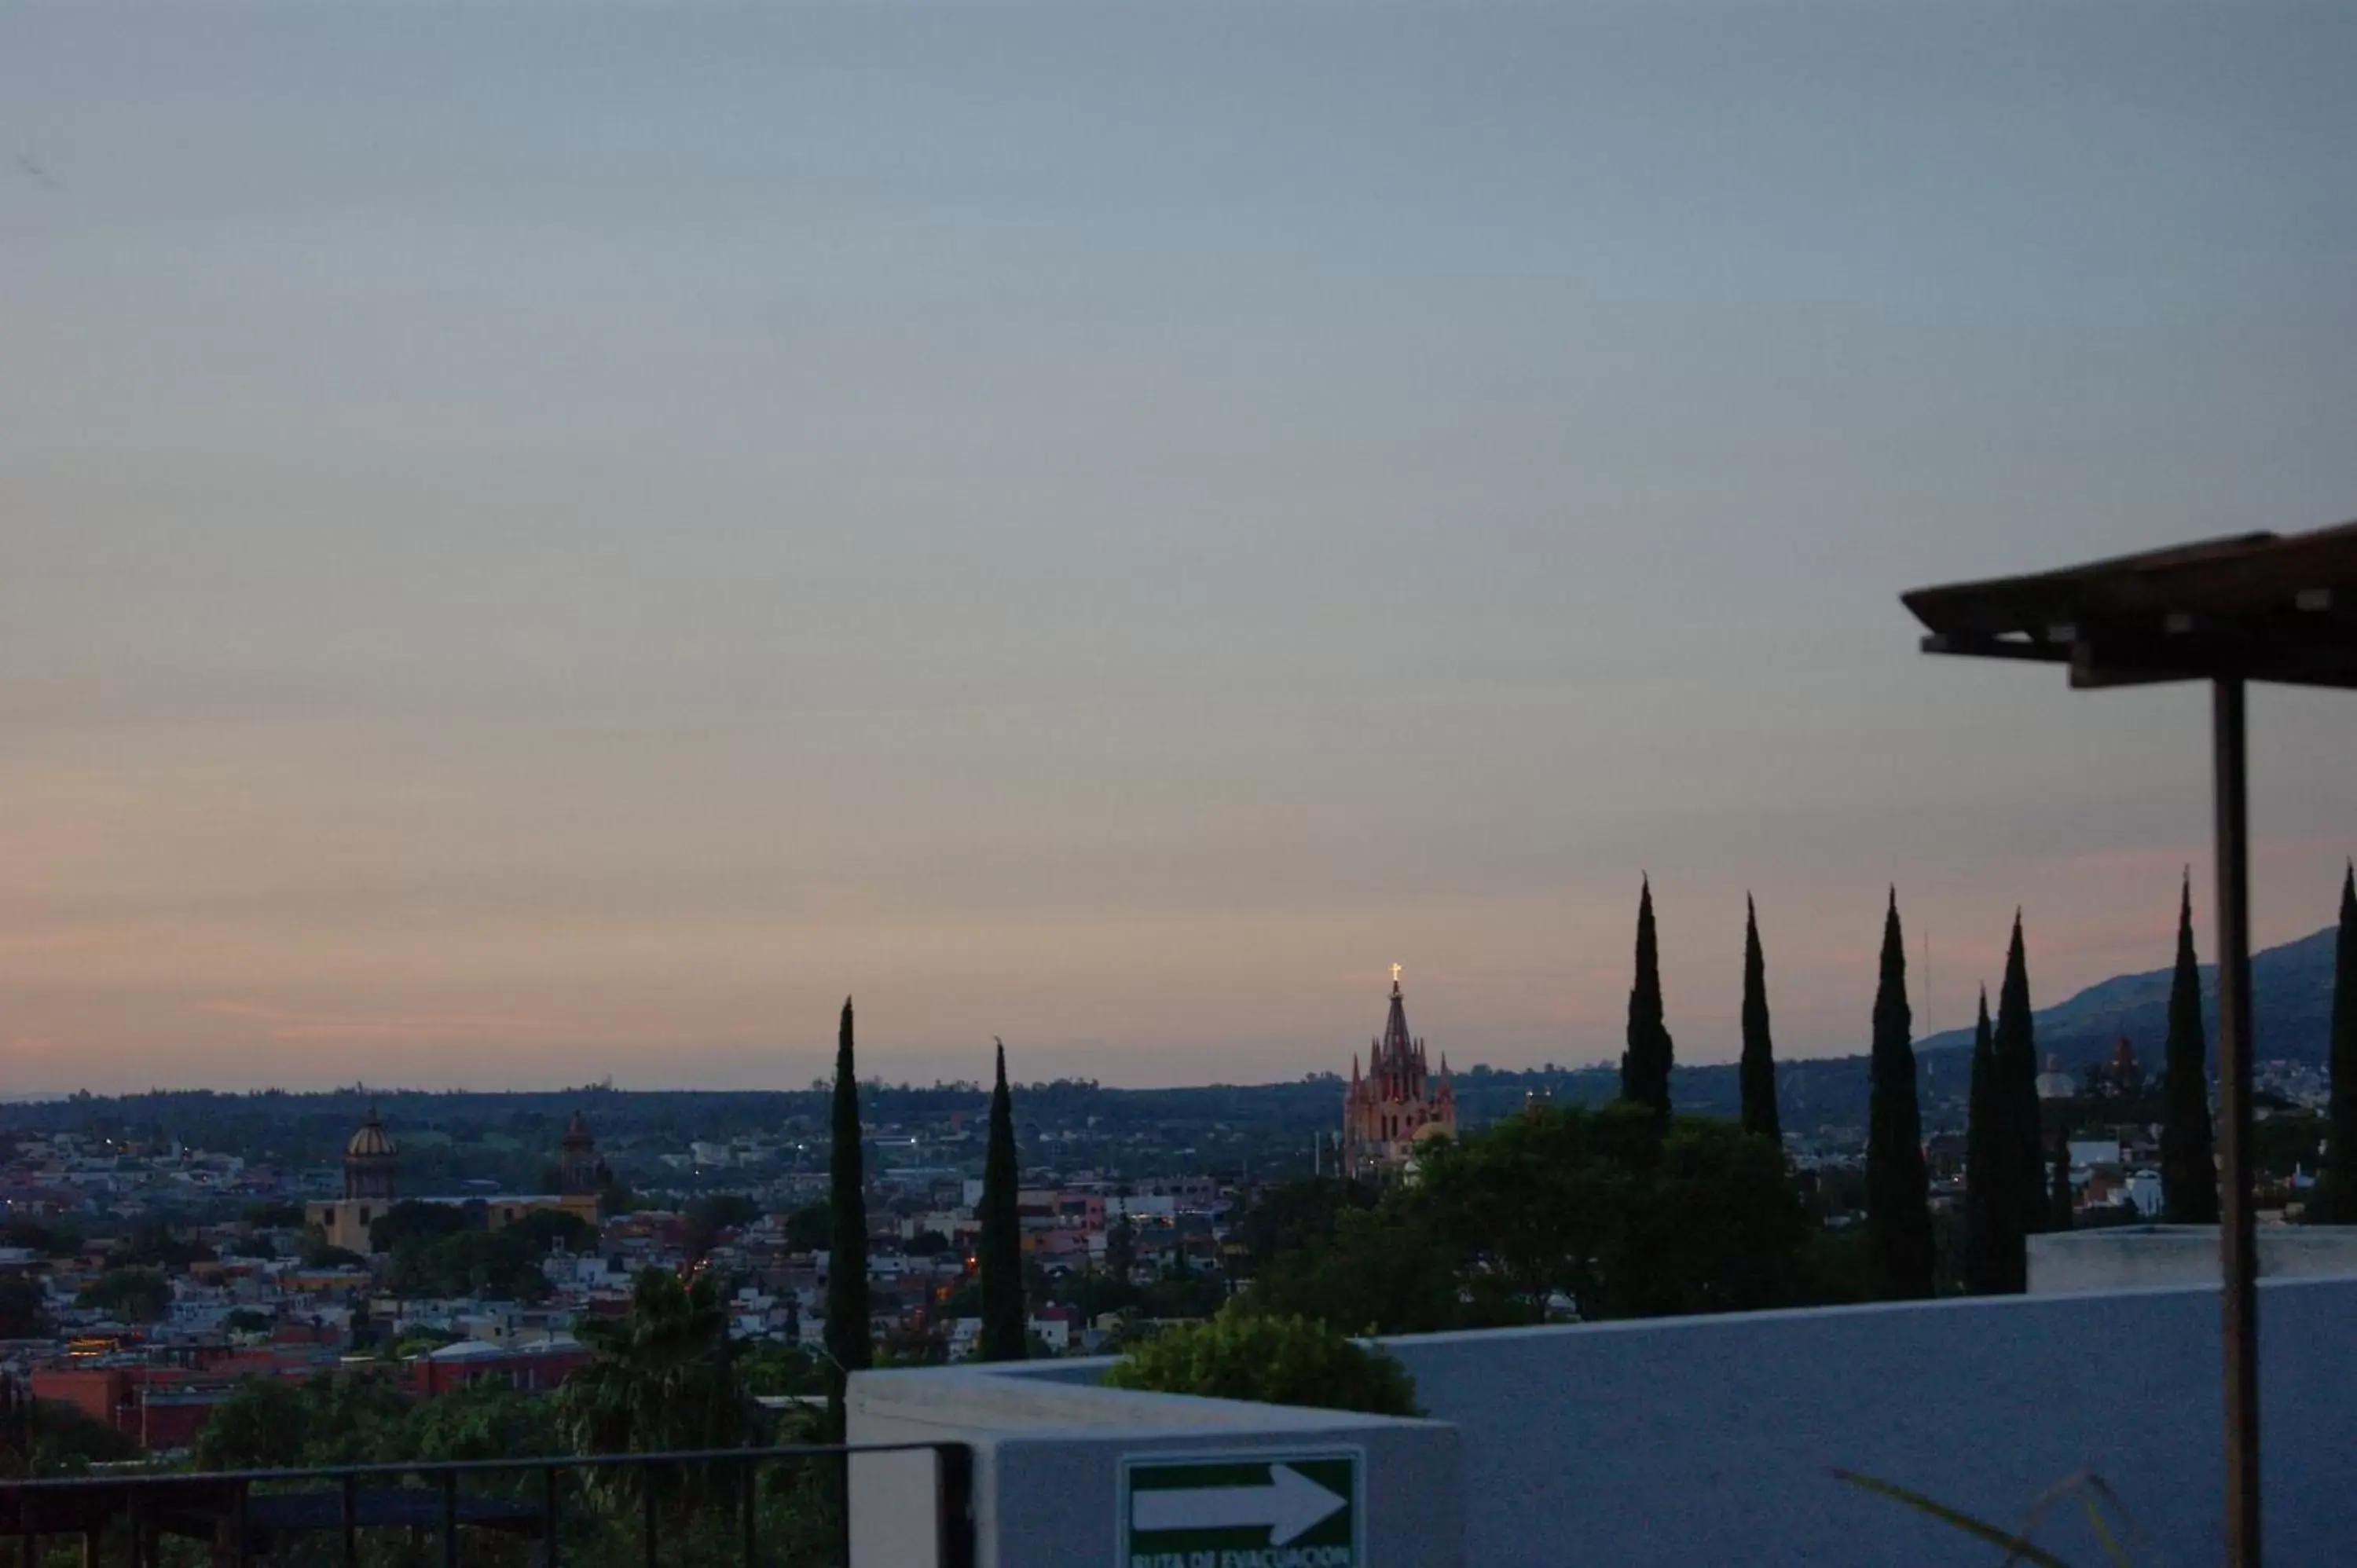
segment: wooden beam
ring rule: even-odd
[[[2106,658],[2104,649],[2084,640],[2073,644],[2071,653],[2070,684],[2073,689],[2094,690],[2201,680],[2206,677],[2185,669],[2124,662]]]
[[[2040,662],[2063,662],[2071,656],[2068,645],[2042,644],[2014,639],[1982,637],[1967,634],[1930,634],[1921,639],[1921,649],[1924,653]]]
[[[2081,637],[2071,648],[2072,686],[2088,689],[2190,680],[2233,680],[2340,689],[2357,688],[2357,636],[2342,636],[2339,627],[2325,623],[2319,626],[2321,636],[2282,636],[2280,625],[2247,628],[2226,634],[2189,633],[2173,635],[2104,628]]]

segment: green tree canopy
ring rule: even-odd
[[[1269,1187],[1257,1194],[1237,1220],[1233,1238],[1243,1246],[1255,1271],[1284,1256],[1326,1241],[1333,1235],[1339,1217],[1344,1210],[1373,1208],[1380,1194],[1372,1186],[1329,1176],[1311,1176]]]
[[[1621,1102],[1599,1108],[1540,1105],[1458,1141],[1432,1141],[1422,1153],[1419,1180],[1387,1192],[1372,1209],[1338,1205],[1330,1235],[1275,1255],[1256,1273],[1246,1299],[1268,1315],[1305,1316],[1349,1332],[1400,1333],[1544,1320],[1568,1312],[1588,1319],[1790,1305],[1808,1294],[1811,1221],[1776,1144],[1726,1122],[1687,1116],[1661,1130],[1648,1107]]]
[[[50,1327],[46,1294],[38,1281],[21,1273],[0,1276],[0,1339],[30,1339],[47,1337]]]
[[[1742,1046],[1739,1068],[1741,1122],[1746,1132],[1781,1144],[1781,1126],[1770,1015],[1765,989],[1764,962],[1754,903],[1747,894],[1746,943],[1741,1014]]]
[[[978,1250],[982,1317],[977,1352],[982,1359],[991,1361],[1025,1359],[1028,1348],[1028,1320],[1018,1199],[1019,1175],[1003,1042],[996,1044],[996,1080],[990,1104]]]
[[[1104,1376],[1104,1384],[1116,1388],[1400,1416],[1418,1415],[1413,1380],[1394,1359],[1362,1347],[1332,1327],[1298,1317],[1279,1317],[1232,1305],[1207,1322],[1176,1327],[1134,1348]]]
[[[1420,1207],[1437,1233],[1455,1239],[1469,1290],[1503,1283],[1520,1317],[1542,1318],[1559,1295],[1584,1319],[1749,1309],[1790,1304],[1801,1290],[1809,1221],[1776,1145],[1725,1121],[1680,1118],[1664,1137],[1646,1115],[1617,1104],[1599,1108],[1539,1106],[1462,1143],[1440,1145],[1425,1157],[1421,1182],[1400,1200]]]
[[[832,1211],[827,1203],[823,1200],[796,1210],[788,1216],[786,1227],[787,1245],[791,1251],[813,1252],[824,1250],[829,1246],[833,1225]]]
[[[2007,1163],[2006,1193],[2015,1210],[2014,1222],[2022,1237],[2045,1230],[2050,1211],[2041,1107],[2036,1086],[2040,1071],[2021,918],[2018,909],[2010,939],[1992,1041],[1999,1091],[2006,1108],[2001,1144],[1992,1153]],[[2018,1271],[2018,1289],[2026,1289],[2026,1253]],[[2008,1255],[2008,1273],[2015,1272]]]
[[[741,1192],[716,1192],[701,1195],[691,1200],[683,1212],[688,1250],[692,1256],[704,1256],[726,1233],[750,1226],[762,1217],[763,1209],[752,1197]]]
[[[81,1240],[70,1230],[52,1228],[27,1219],[17,1218],[0,1222],[0,1245],[26,1248],[47,1257],[70,1256],[81,1247]]]
[[[2073,1229],[2075,1205],[2074,1191],[2071,1179],[2070,1131],[2067,1123],[2058,1129],[2049,1196],[2048,1230],[2054,1232],[2067,1232]]]
[[[708,1273],[686,1286],[672,1272],[649,1267],[635,1281],[630,1311],[620,1319],[585,1319],[578,1332],[593,1357],[558,1390],[558,1424],[575,1452],[586,1454],[641,1453],[742,1446],[755,1432],[755,1407],[744,1386],[729,1335],[726,1305]],[[728,1480],[723,1477],[689,1477],[684,1504],[691,1507]]]
[[[1882,1294],[1892,1299],[1924,1298],[1933,1294],[1935,1256],[1911,1037],[1911,1010],[1907,998],[1905,950],[1893,889],[1888,908],[1881,956],[1881,974],[1873,1012],[1868,1141],[1866,1187],[1867,1248]]]
[[[198,1469],[276,1468],[375,1462],[400,1457],[398,1434],[413,1406],[387,1375],[336,1371],[299,1380],[281,1377],[253,1377],[240,1382],[230,1398],[213,1409],[195,1442],[193,1458]]]
[[[2007,1187],[2014,1170],[2011,1161],[2001,1157],[2008,1107],[2000,1089],[1986,989],[1980,996],[1971,1066],[1964,1181],[1964,1288],[1976,1294],[2018,1292],[2024,1288],[2024,1249],[2018,1219],[2018,1206]]]
[[[76,1299],[79,1305],[104,1313],[128,1323],[150,1323],[164,1317],[170,1308],[172,1293],[168,1278],[160,1269],[143,1267],[113,1268],[82,1287]]]
[[[847,996],[841,1014],[833,1105],[829,1205],[833,1222],[827,1278],[824,1336],[831,1368],[830,1429],[839,1440],[845,1429],[844,1396],[848,1373],[871,1366],[873,1351],[869,1316],[864,1160],[855,1061],[855,1024],[852,1000]]]
[[[502,1229],[541,1258],[554,1252],[560,1245],[568,1251],[577,1253],[594,1251],[597,1239],[597,1228],[570,1210],[543,1208],[531,1210]]]
[[[384,1274],[385,1287],[396,1295],[424,1298],[449,1298],[472,1294],[493,1300],[531,1303],[545,1299],[553,1290],[540,1264],[547,1250],[531,1232],[512,1224],[496,1231],[463,1230],[433,1239],[413,1235],[394,1249]]]
[[[408,1199],[397,1202],[370,1225],[371,1247],[379,1253],[390,1252],[410,1241],[433,1242],[466,1230],[468,1219],[464,1210],[456,1205]]]
[[[2162,1076],[2163,1112],[2161,1170],[2165,1218],[2171,1223],[2212,1224],[2219,1219],[2219,1199],[2209,1098],[2208,1047],[2203,1020],[2200,976],[2192,929],[2189,872],[2182,885],[2176,954],[2168,1009],[2168,1024]]]
[[[1621,1064],[1621,1099],[1650,1108],[1658,1122],[1665,1123],[1671,1112],[1671,1080],[1674,1066],[1674,1044],[1665,1025],[1653,905],[1648,877],[1641,884],[1636,939],[1634,977],[1629,1003],[1625,1051]]]
[[[1347,1333],[1420,1333],[1464,1326],[1466,1309],[1460,1302],[1459,1248],[1420,1210],[1397,1201],[1372,1209],[1345,1209],[1338,1214],[1332,1238],[1321,1244],[1277,1256],[1259,1270],[1244,1296],[1254,1308],[1273,1316],[1305,1316]]]
[[[365,1267],[369,1260],[356,1252],[329,1243],[316,1226],[307,1230],[299,1255],[299,1261],[306,1268],[319,1269]]]
[[[757,1396],[801,1396],[823,1394],[826,1391],[826,1369],[820,1357],[799,1346],[768,1343],[742,1357],[738,1365],[747,1391]]]
[[[137,1458],[138,1444],[109,1423],[97,1420],[69,1402],[35,1399],[15,1377],[0,1377],[0,1479],[62,1477],[85,1473],[91,1465]]]
[[[471,1461],[554,1455],[566,1451],[557,1422],[558,1407],[555,1398],[520,1392],[503,1380],[482,1377],[417,1402],[406,1414],[395,1440],[402,1451],[394,1457],[423,1462]]]
[[[2334,993],[2329,1036],[2330,1090],[2328,1116],[2330,1131],[2321,1203],[2327,1221],[2344,1224],[2357,1223],[2357,866],[2345,865],[2337,935]]]
[[[185,1269],[194,1262],[211,1261],[218,1256],[214,1250],[181,1236],[172,1226],[159,1221],[149,1221],[135,1228],[110,1255],[110,1262],[118,1266],[150,1267],[169,1271]]]

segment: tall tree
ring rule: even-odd
[[[872,1365],[868,1292],[867,1238],[861,1127],[854,1053],[854,1016],[852,1002],[847,996],[841,1014],[834,1098],[829,1203],[833,1224],[827,1283],[824,1341],[829,1359],[829,1406],[832,1426],[839,1440],[845,1428],[845,1397],[849,1374]]]
[[[1657,1124],[1666,1125],[1671,1111],[1670,1081],[1674,1062],[1673,1042],[1664,1022],[1654,915],[1648,877],[1641,886],[1635,952],[1635,975],[1629,1004],[1626,1048],[1621,1066],[1621,1098],[1652,1109]]]
[[[1027,1358],[1028,1330],[1018,1201],[1019,1174],[1003,1041],[996,1043],[996,1080],[990,1105],[983,1195],[981,1199],[979,1260],[982,1313],[978,1353],[985,1361],[1019,1360]]]
[[[1764,978],[1764,958],[1759,935],[1755,904],[1747,894],[1747,928],[1741,1019],[1742,1048],[1739,1069],[1742,1126],[1748,1133],[1762,1136],[1781,1144],[1781,1128],[1776,1089],[1776,1074]]]
[[[2048,1230],[2052,1232],[2068,1232],[2073,1229],[2075,1206],[2071,1178],[2070,1128],[2066,1119],[2058,1128],[2049,1204]]]
[[[1871,1090],[1866,1180],[1867,1248],[1883,1295],[1895,1299],[1924,1298],[1933,1294],[1934,1251],[1911,1037],[1911,1015],[1905,986],[1905,950],[1893,889],[1887,915],[1879,983],[1874,1009],[1870,1069]]]
[[[2010,1166],[1995,1153],[2004,1143],[2005,1105],[1999,1094],[1987,998],[1985,987],[1981,992],[1971,1066],[1964,1181],[1964,1275],[1966,1290],[1975,1294],[1999,1294],[2019,1289],[2020,1231],[2014,1220],[2018,1207],[2005,1189]]]
[[[2331,1016],[2329,1062],[2330,1077],[2327,1162],[2323,1192],[2331,1223],[2357,1223],[2357,866],[2345,866],[2337,941],[2334,997]]]
[[[2009,1165],[2006,1186],[2016,1210],[2016,1223],[2023,1235],[2044,1230],[2048,1216],[2047,1175],[2041,1112],[2037,1087],[2039,1069],[2021,916],[2018,908],[2011,935],[1994,1034],[1994,1053],[1999,1095],[2005,1106],[2001,1142],[1994,1150],[1995,1157]]]
[[[2192,933],[2189,871],[2181,886],[2180,917],[2169,1009],[2163,1079],[2164,1112],[2161,1149],[2164,1217],[2172,1224],[2216,1224],[2220,1217],[2209,1098],[2208,1047],[2204,1028],[2200,976]]]
[[[558,1396],[557,1422],[574,1451],[583,1454],[708,1450],[741,1446],[749,1440],[758,1412],[743,1384],[729,1331],[730,1316],[722,1289],[708,1271],[685,1286],[672,1270],[649,1267],[637,1276],[628,1316],[617,1318],[584,1317],[579,1332],[593,1359],[567,1380]],[[640,1484],[655,1484],[660,1496],[684,1482],[683,1501],[708,1506],[733,1494],[733,1477],[694,1470],[677,1476],[607,1471],[591,1478],[632,1494]]]
[[[1130,1217],[1128,1201],[1133,1191],[1125,1182],[1117,1187],[1115,1197],[1120,1210],[1107,1230],[1105,1262],[1107,1271],[1119,1284],[1125,1287],[1131,1283],[1135,1264],[1135,1227]]]

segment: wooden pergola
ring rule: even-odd
[[[2226,1537],[2230,1565],[2257,1568],[2261,1561],[2256,1277],[2253,1197],[2245,689],[2250,682],[2357,689],[2357,521],[2298,535],[2255,533],[2035,575],[1910,591],[1901,600],[1925,628],[1924,652],[2065,664],[2074,689],[2199,681],[2212,685],[2219,972]]]

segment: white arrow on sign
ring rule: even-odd
[[[1158,1488],[1133,1491],[1132,1530],[1138,1532],[1217,1530],[1267,1527],[1272,1546],[1286,1545],[1347,1506],[1350,1499],[1284,1464],[1271,1465],[1269,1484],[1206,1488]]]

